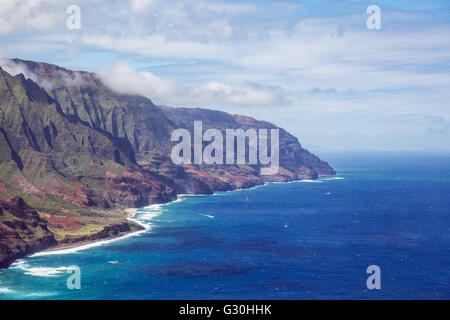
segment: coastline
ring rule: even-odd
[[[150,226],[142,223],[134,218],[137,212],[138,208],[128,208],[123,210],[126,214],[126,219],[139,225],[143,229],[128,231],[130,232],[124,232],[116,236],[99,239],[89,240],[79,242],[70,244],[64,244],[54,247],[49,248],[29,255],[29,257],[34,257],[51,255],[68,254],[80,251],[99,246],[107,244],[134,236],[147,231],[150,229]],[[151,206],[160,205],[158,204],[153,204]],[[172,203],[173,201],[166,203],[167,204]]]
[[[15,257],[5,268],[0,268],[0,271],[14,267],[14,264],[21,260],[30,257],[35,257],[53,255],[60,255],[69,254],[95,247],[105,245],[117,241],[136,236],[151,229],[151,224],[146,224],[134,218],[139,208],[127,208],[122,210],[124,211],[126,220],[134,223],[140,227],[140,229],[127,231],[115,236],[82,241],[69,244],[63,244],[54,246],[28,253],[24,255]],[[176,199],[165,203],[153,204],[142,208],[149,208],[153,207],[158,208],[161,206],[181,201],[183,197],[189,196],[191,195],[183,195],[179,194]]]
[[[124,232],[116,236],[98,239],[88,240],[70,244],[64,244],[38,251],[16,259],[5,269],[10,268],[16,262],[21,259],[24,259],[28,257],[35,257],[51,255],[60,255],[69,254],[99,246],[105,245],[117,241],[136,236],[144,232],[146,232],[151,228],[151,224],[146,224],[134,218],[135,217],[139,208],[128,208],[124,209],[126,219],[139,225],[142,229],[129,231],[130,232]],[[322,181],[343,179],[334,175],[328,175],[326,176],[320,176],[319,178],[314,180],[304,179],[288,181],[272,182],[265,182],[251,187],[243,188],[238,188],[233,190],[223,191],[218,191],[211,194],[209,196],[215,196],[223,192],[229,192],[249,190],[273,184],[291,183],[298,182],[320,182],[322,177],[333,177],[330,179],[324,179]],[[153,204],[142,208],[152,208],[150,207],[158,208],[165,205],[182,201],[184,197],[207,196],[206,194],[179,194],[176,199],[165,203]]]
[[[142,229],[125,232],[116,236],[99,239],[87,240],[69,244],[64,244],[48,248],[19,257],[12,261],[6,269],[13,267],[16,262],[22,259],[26,259],[28,257],[36,257],[52,255],[62,255],[69,254],[99,246],[105,245],[117,241],[136,236],[151,229],[151,225],[143,223],[135,218],[136,215],[139,208],[126,208],[124,210],[126,219],[139,225]],[[202,194],[179,194],[176,199],[165,203],[153,204],[142,208],[158,207],[182,201],[184,197],[207,196]],[[267,185],[265,182],[264,184],[258,185],[248,188],[237,189],[226,191],[224,192],[247,190]],[[212,196],[218,194],[216,192],[210,195]]]

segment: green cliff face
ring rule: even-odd
[[[40,82],[46,86],[48,92],[60,105],[63,113],[84,123],[93,129],[104,132],[113,137],[118,144],[123,146],[124,152],[128,152],[128,157],[142,159],[153,153],[169,153],[170,132],[175,129],[174,124],[166,118],[159,108],[154,105],[151,100],[143,97],[116,94],[105,86],[95,74],[86,72],[75,72],[52,65],[27,61],[14,60],[25,66],[38,77]]]
[[[169,200],[174,197],[173,191],[158,181],[142,178],[145,174],[136,163],[135,155],[128,139],[115,136],[106,131],[96,128],[92,128],[90,124],[77,117],[65,114],[60,104],[35,83],[20,75],[13,77],[0,69],[0,93],[1,101],[0,108],[5,116],[0,123],[0,144],[2,151],[0,179],[7,187],[37,198],[35,202],[42,202],[41,210],[54,205],[45,205],[48,200],[67,202],[68,209],[74,206],[82,208],[91,207],[111,208],[116,205],[137,206],[145,204],[154,200],[159,202]],[[130,186],[119,186],[111,181],[115,181],[119,184],[129,182]]]
[[[242,128],[278,128],[273,124],[246,117],[202,109],[157,107],[148,98],[118,94],[108,89],[94,73],[70,71],[53,65],[15,59],[14,63],[20,64],[36,76],[37,82],[27,79],[22,75],[12,76],[0,68],[0,200],[3,204],[0,220],[3,235],[0,239],[0,267],[7,265],[11,259],[45,247],[115,235],[135,227],[127,222],[121,209],[125,207],[137,207],[174,200],[177,193],[196,193],[209,194],[215,191],[231,190],[250,187],[269,181],[286,181],[316,177],[336,173],[330,166],[303,148],[295,137],[280,128],[280,172],[274,176],[260,176],[256,166],[174,165],[169,157],[173,145],[170,141],[172,131],[179,127],[191,130],[195,120],[202,120],[205,128],[231,129]],[[18,227],[21,223],[28,224],[29,216],[17,216],[15,212],[28,205],[40,227]],[[17,205],[4,208],[14,198]],[[26,239],[34,245],[24,245]],[[12,246],[21,249],[13,253]]]

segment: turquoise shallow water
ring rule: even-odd
[[[139,209],[136,218],[150,227],[147,231],[135,236],[69,254],[30,257],[17,262],[9,269],[0,272],[0,299],[422,299],[450,299],[450,155],[396,154],[330,154],[324,156],[338,171],[337,177],[325,177],[315,182],[298,182],[283,184],[271,184],[252,189],[218,194],[211,196],[182,197],[175,203]],[[380,266],[382,290],[368,290],[366,286],[366,267],[374,264]],[[68,290],[66,284],[68,275],[66,268],[74,265],[81,268],[81,290]]]

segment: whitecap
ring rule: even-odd
[[[0,287],[0,294],[6,294],[11,293],[14,291],[6,287]]]
[[[59,267],[55,268],[45,267],[37,267],[35,268],[30,268],[25,271],[24,274],[39,277],[57,277],[63,275],[67,273],[67,271],[73,270],[72,268],[68,267]]]
[[[307,179],[303,180],[296,181],[294,182],[303,183],[321,183],[324,181],[322,180],[314,180]]]
[[[18,269],[24,271],[24,274],[39,277],[56,277],[61,275],[67,273],[68,270],[72,270],[72,268],[70,267],[53,267],[55,268],[47,267],[32,267],[24,260],[20,260],[15,263],[11,265],[10,269]]]
[[[144,210],[145,212],[152,211],[159,211],[164,204],[154,204],[147,206],[140,209],[138,210],[140,211]]]
[[[11,264],[9,268],[12,269],[22,269],[27,266],[28,266],[27,261],[23,259],[18,259],[20,260],[17,260]]]
[[[57,292],[50,292],[43,291],[39,292],[34,292],[23,295],[28,298],[36,298],[38,299],[43,297],[47,297],[54,296],[58,294]]]
[[[158,213],[151,212],[147,213],[141,213],[137,219],[136,220],[136,221],[140,221],[142,223],[144,221],[150,221],[152,220],[160,214]],[[147,224],[147,226],[151,226],[149,225]]]

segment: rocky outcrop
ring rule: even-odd
[[[17,197],[8,200],[4,199],[0,199],[0,268],[6,267],[16,259],[31,253],[42,250],[57,245],[57,242],[53,234],[48,230],[46,221],[40,218],[38,213],[32,208],[26,204],[22,198]]]
[[[40,214],[35,210],[26,204],[24,200],[20,197],[16,197],[11,199],[0,199],[0,268],[6,268],[15,260],[23,257],[29,254],[58,246],[117,237],[130,232],[144,229],[140,225],[127,221],[123,218],[110,220],[100,219],[96,228],[91,228],[95,231],[87,230],[82,230],[87,226],[87,222],[82,221],[77,218],[59,216],[48,214]]]

